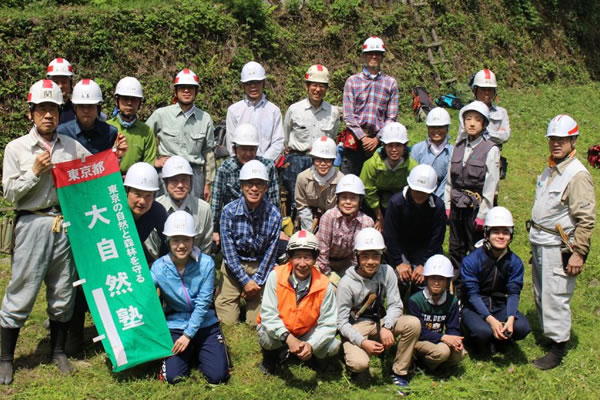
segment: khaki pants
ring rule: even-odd
[[[393,329],[394,336],[398,339],[397,350],[392,369],[395,374],[400,375],[407,375],[412,362],[412,357],[415,344],[419,338],[421,327],[420,322],[415,316],[401,316],[398,320]],[[346,340],[343,345],[346,366],[353,372],[360,372],[368,369],[370,358],[366,351],[352,343]],[[375,339],[377,332],[377,328],[375,322],[371,321],[360,321],[352,327],[369,339]]]
[[[445,366],[449,367],[457,365],[467,354],[466,349],[459,352],[452,349],[446,344],[441,342],[436,344],[428,341],[418,341],[414,347],[417,358],[422,359],[428,369],[433,371],[443,364]]]
[[[222,278],[219,287],[219,293],[216,299],[215,304],[217,315],[220,321],[226,324],[233,324],[239,322],[241,301],[242,288],[233,274],[228,270],[223,262],[221,266]],[[246,323],[253,327],[257,325],[256,319],[259,312],[264,288],[263,286],[259,294],[250,299],[245,299],[246,307]],[[257,271],[259,262],[242,262],[245,271],[250,277]]]

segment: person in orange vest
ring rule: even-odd
[[[305,230],[300,230],[290,237],[287,247],[287,251],[290,261],[286,264],[277,266],[269,275],[265,286],[260,313],[257,318],[259,343],[262,349],[263,357],[259,367],[264,374],[273,374],[279,364],[287,359],[292,354],[302,361],[307,361],[314,357],[321,359],[337,355],[342,342],[335,338],[336,332],[337,307],[335,297],[335,290],[327,278],[315,265],[318,254],[318,241],[315,235]]]

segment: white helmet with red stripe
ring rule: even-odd
[[[578,125],[574,119],[568,115],[562,114],[553,118],[550,122],[547,129],[546,137],[574,137],[579,135]]]
[[[327,159],[335,159],[336,157],[337,147],[334,140],[326,136],[321,136],[320,138],[313,142],[311,150],[310,155],[316,158]]]
[[[363,43],[362,50],[363,53],[368,52],[380,52],[384,53],[386,52],[385,47],[385,45],[382,39],[376,36],[371,36]]]
[[[477,87],[488,88],[497,88],[497,83],[495,74],[491,70],[487,69],[484,69],[477,72],[474,76],[471,84],[471,88],[474,89]]]
[[[79,104],[101,104],[103,100],[102,92],[100,86],[94,81],[90,79],[83,79],[77,83],[73,89],[72,99],[72,103],[76,105]]]
[[[324,65],[317,64],[310,67],[305,75],[305,82],[312,82],[328,84],[329,82],[329,74],[328,70]]]
[[[58,76],[66,76],[73,77],[72,66],[66,59],[62,58],[54,58],[49,64],[47,68],[47,77]]]
[[[183,85],[191,85],[199,87],[199,79],[195,73],[191,69],[185,68],[177,74],[174,80],[174,86]]]
[[[312,233],[306,230],[300,230],[292,235],[289,240],[287,246],[286,250],[289,256],[291,252],[297,250],[309,250],[318,253],[318,240],[316,236]]]
[[[28,94],[27,101],[30,104],[38,104],[46,102],[54,103],[60,106],[64,104],[62,92],[57,84],[51,80],[47,79],[43,79],[45,80],[40,80],[34,83],[31,87]]]

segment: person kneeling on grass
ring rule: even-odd
[[[371,355],[383,355],[385,350],[393,346],[397,336],[399,340],[392,370],[392,379],[395,384],[402,387],[408,386],[408,374],[412,361],[412,356],[415,344],[419,338],[421,328],[419,320],[413,316],[404,316],[402,303],[399,292],[396,274],[391,266],[381,263],[385,246],[383,236],[375,228],[366,228],[357,233],[354,248],[357,253],[358,265],[348,269],[340,281],[337,290],[338,316],[337,325],[342,337],[346,365],[352,373],[359,373],[368,369]]]
[[[303,361],[307,361],[314,356],[319,359],[337,355],[341,344],[339,340],[335,338],[337,310],[334,287],[329,282],[328,278],[315,267],[318,253],[318,242],[315,235],[304,229],[291,236],[287,246],[287,252],[290,260],[287,264],[278,266],[269,274],[265,287],[260,313],[257,320],[258,324],[257,331],[264,358],[259,366],[264,374],[272,374],[277,366],[277,361],[284,359],[290,352]]]
[[[521,259],[509,249],[509,245],[512,240],[514,225],[512,215],[505,207],[494,207],[488,213],[485,220],[483,244],[462,260],[461,274],[464,287],[465,305],[462,315],[463,321],[469,333],[469,337],[478,349],[495,353],[497,344],[501,346],[511,341],[524,339],[531,330],[528,320],[518,309],[520,295],[523,285],[524,268]]]
[[[163,362],[162,375],[170,383],[176,383],[184,377],[189,376],[190,366],[193,360],[197,360],[199,369],[210,384],[225,383],[229,378],[229,361],[224,338],[212,304],[214,295],[215,265],[212,258],[202,253],[193,243],[196,235],[194,218],[185,211],[176,211],[168,217],[163,234],[168,238],[170,253],[155,261],[150,272],[154,283],[160,290],[160,295],[166,307],[165,312],[168,326],[174,341],[172,351],[173,355]]]
[[[408,303],[409,312],[421,320],[421,333],[418,341],[415,346],[415,356],[423,361],[426,367],[433,371],[441,366],[448,367],[457,365],[466,355],[460,330],[459,313],[459,306],[457,298],[447,290],[450,280],[454,275],[453,265],[448,258],[440,254],[435,254],[427,260],[424,267],[424,274],[426,281],[426,286],[423,290],[412,295]]]

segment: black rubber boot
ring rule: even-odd
[[[87,306],[83,293],[78,291],[77,294],[75,305],[72,317],[68,327],[68,333],[65,351],[67,355],[74,355],[81,352],[83,350],[84,338],[84,331],[85,317]]]
[[[558,366],[561,362],[566,352],[565,350],[567,342],[558,343],[553,341],[549,352],[544,356],[533,361],[534,366],[541,370],[547,370],[552,369]]]
[[[259,368],[264,375],[271,375],[275,374],[279,362],[279,358],[280,350],[273,350],[269,351],[269,350],[262,349],[262,360],[260,364],[259,363]]]
[[[65,353],[65,346],[67,334],[69,326],[69,322],[61,322],[50,320],[51,346],[51,354],[52,362],[57,365],[59,372],[64,375],[70,375],[74,370],[74,369],[71,363],[68,359]]]
[[[14,375],[14,368],[13,366],[14,354],[20,330],[20,328],[9,328],[1,327],[1,342],[0,365],[0,384],[8,385],[8,384],[12,383]]]

